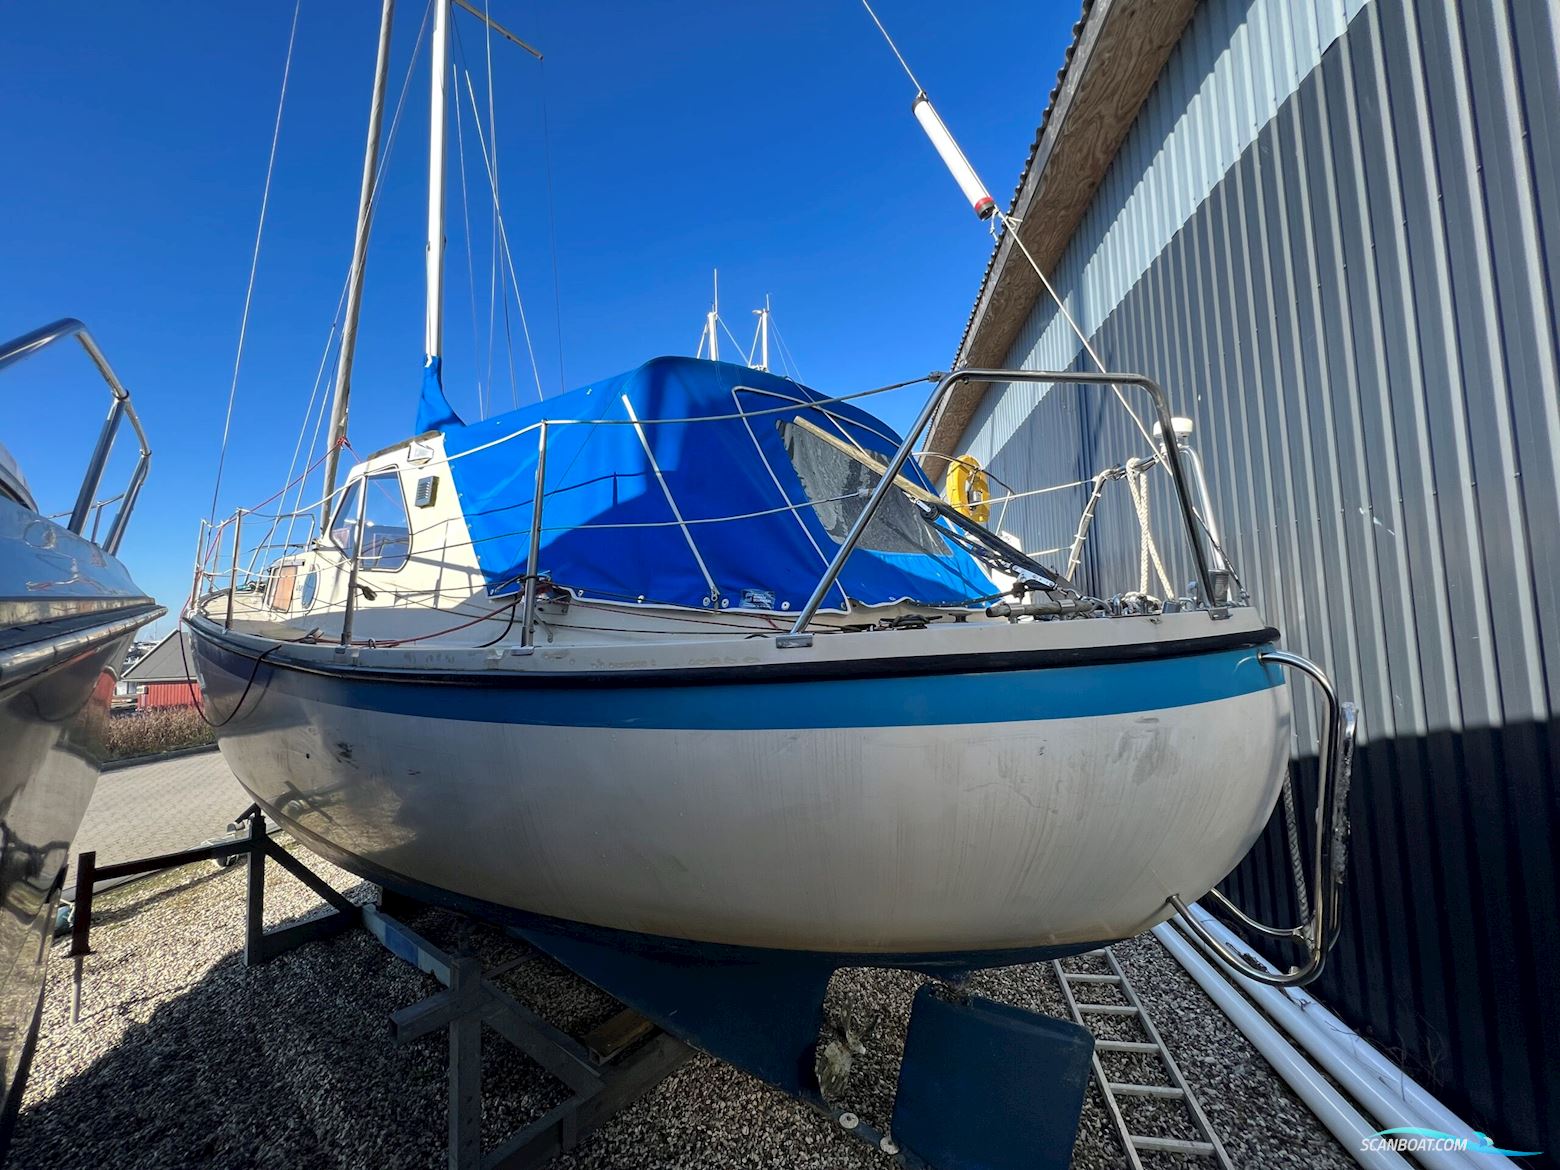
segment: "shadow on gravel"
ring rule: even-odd
[[[445,1165],[447,1043],[440,1034],[400,1048],[390,1038],[387,1015],[439,989],[435,980],[400,962],[360,930],[310,944],[252,970],[242,963],[244,866],[221,871],[195,870],[145,889],[127,888],[104,897],[84,986],[81,1022],[71,1025],[68,942],[56,943],[39,1047],[11,1150],[9,1170],[188,1168],[436,1167]],[[883,1170],[888,1160],[854,1142],[809,1109],[723,1064],[699,1055],[553,1166],[558,1170],[722,1170],[739,1166],[813,1170]],[[1153,940],[1139,938],[1116,949],[1239,1166],[1279,1170],[1343,1170],[1353,1164]],[[408,923],[440,948],[472,952],[488,966],[516,965],[499,979],[505,989],[564,1029],[579,1032],[613,1012],[614,1004],[589,984],[495,929],[435,909],[411,917]],[[872,1048],[850,1071],[845,1100],[871,1118],[889,1114],[903,1022],[917,979],[895,971],[838,972],[829,992],[830,1011],[872,1035]],[[562,1100],[562,1088],[491,1032],[484,1040],[484,1138],[489,1147]],[[971,990],[1056,1015],[1061,1005],[1047,964],[980,973]],[[1075,1170],[1103,1170],[1125,1164],[1111,1126],[1091,1091],[1074,1157]],[[319,911],[313,897],[273,868],[266,888],[271,926]],[[357,902],[374,897],[375,889],[335,870],[328,878]]]
[[[154,905],[222,886],[237,895],[201,941],[228,953],[208,967],[183,937],[136,939],[133,925],[93,934],[97,953],[88,959],[80,1023],[69,1023],[69,960],[57,945],[39,1058],[11,1149],[10,1167],[31,1170],[98,1167],[187,1167],[434,1166],[444,1159],[445,1047],[435,1039],[398,1049],[389,1037],[387,1013],[438,989],[436,982],[393,958],[361,931],[307,946],[253,970],[242,959],[242,866],[236,874],[212,873],[117,910],[116,916],[138,925],[151,917]],[[503,1044],[484,1046],[489,1128],[495,1137],[523,1118],[539,1114],[562,1097],[550,1079]],[[483,949],[503,947],[508,941],[497,935]],[[373,894],[366,885],[351,895],[360,900]]]
[[[389,1036],[388,1014],[439,989],[436,981],[394,958],[361,930],[302,947],[258,968],[246,968],[242,955],[243,865],[224,871],[202,871],[146,895],[127,890],[100,912],[87,965],[80,1023],[71,1025],[68,941],[56,943],[38,1057],[11,1148],[8,1170],[60,1170],[222,1167],[432,1167],[445,1165],[447,1047],[442,1034],[399,1048]],[[816,1166],[857,1170],[884,1165],[802,1106],[726,1067],[699,1056],[555,1165],[561,1167]],[[408,921],[438,947],[469,950],[491,966],[519,962],[499,982],[559,1026],[578,1033],[617,1009],[591,985],[499,931],[435,909]],[[491,1032],[484,1037],[484,1139],[489,1148],[563,1099],[562,1087]],[[278,887],[273,873],[266,900],[296,922],[311,900]],[[375,896],[367,884],[345,891],[358,902]]]

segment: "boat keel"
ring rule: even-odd
[[[821,1106],[823,1102],[814,1067],[814,1048],[822,1021],[824,995],[836,965],[826,956],[799,953],[793,958],[782,952],[745,952],[737,948],[689,948],[640,937],[614,945],[536,928],[514,927],[513,932],[586,979],[687,1042],[796,1097]]]
[[[540,929],[515,927],[513,932],[681,1039],[828,1113],[853,1135],[896,1157],[902,1165],[940,1170],[1064,1170],[1069,1165],[1091,1067],[1094,1037],[1078,1025],[954,990],[934,981],[922,986],[914,998],[893,1112],[892,1136],[881,1135],[859,1119],[825,1101],[817,1079],[815,1054],[829,979],[840,964],[830,956],[687,946],[639,938],[629,946]]]

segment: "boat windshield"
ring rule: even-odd
[[[1063,581],[1061,575],[901,474],[894,479],[900,493],[886,496],[859,546],[884,552],[913,552],[942,555],[950,538],[977,558],[1013,575],[1028,574],[1051,587]],[[843,541],[886,467],[872,452],[864,451],[828,433],[801,416],[790,422],[779,423],[787,450],[822,522],[836,541]],[[905,547],[906,542],[925,536],[927,544]],[[939,518],[959,531],[953,533],[935,524]],[[843,500],[834,499],[845,492],[858,493]]]
[[[788,454],[817,517],[833,540],[843,543],[881,479],[882,466],[873,467],[842,440],[830,435],[801,417],[791,421],[781,420],[778,424]],[[902,475],[895,480],[904,492],[887,494],[857,546],[877,552],[946,556],[951,552],[923,511],[905,493],[916,489]]]
[[[329,531],[332,540],[349,558],[357,554],[358,496],[366,480],[368,487],[368,498],[362,509],[366,538],[363,543],[361,567],[383,571],[396,571],[406,564],[410,549],[410,524],[397,473],[391,470],[373,472],[352,482],[337,509]]]

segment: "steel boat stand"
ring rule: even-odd
[[[75,964],[72,1020],[78,1018],[84,959],[89,955],[95,886],[204,861],[226,865],[239,858],[248,860],[245,963],[260,965],[296,947],[362,926],[394,956],[437,978],[445,989],[390,1014],[391,1032],[396,1044],[409,1044],[440,1031],[448,1032],[449,1170],[525,1170],[547,1164],[664,1079],[692,1054],[684,1044],[627,1008],[578,1039],[557,1028],[506,993],[493,981],[503,968],[484,971],[478,959],[436,948],[380,905],[352,903],[269,836],[264,812],[255,804],[235,821],[233,836],[187,850],[99,867],[91,851],[79,856],[70,954]],[[491,1029],[568,1088],[570,1096],[484,1154],[481,1131],[481,1045],[484,1026]],[[327,915],[267,930],[264,925],[265,859],[272,859],[330,904]],[[393,904],[415,910],[421,904],[391,896]]]
[[[544,1165],[653,1087],[689,1057],[691,1044],[752,1074],[830,1116],[848,1135],[883,1152],[886,1161],[916,1170],[1064,1170],[1069,1164],[1094,1050],[1093,1035],[1077,1025],[963,993],[951,983],[929,982],[915,994],[889,1135],[823,1097],[817,1080],[815,1055],[828,979],[841,964],[838,957],[802,954],[777,963],[770,952],[713,954],[707,948],[650,942],[630,950],[571,933],[510,926],[511,932],[557,959],[625,1004],[624,1010],[581,1038],[564,1033],[501,989],[475,958],[442,952],[403,923],[390,909],[425,904],[403,892],[386,891],[379,905],[353,903],[270,837],[264,810],[254,804],[234,822],[232,835],[192,849],[100,867],[91,851],[79,856],[69,956],[74,960],[73,1019],[79,1012],[85,958],[90,955],[94,889],[107,883],[200,862],[248,861],[245,964],[258,966],[298,946],[362,927],[398,958],[439,979],[445,989],[390,1014],[396,1043],[411,1043],[442,1030],[449,1034],[449,1167],[453,1170],[517,1170]],[[486,1025],[570,1089],[569,1098],[483,1155],[481,1136],[481,1035]],[[330,904],[325,915],[269,930],[264,927],[264,864],[269,857]]]

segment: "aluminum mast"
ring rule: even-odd
[[[337,478],[340,448],[346,435],[351,379],[366,262],[366,255],[377,176],[394,7],[394,0],[383,0],[376,66],[353,255],[350,271],[338,369],[333,398],[324,476],[324,498],[321,531],[328,525]]]
[[[440,369],[442,345],[442,299],[445,244],[444,233],[444,184],[447,94],[449,71],[449,35],[450,0],[435,0],[431,53],[428,206],[426,260],[425,362],[442,384]]]

